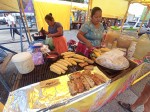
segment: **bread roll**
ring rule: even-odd
[[[72,66],[72,65],[69,61],[62,59],[59,61],[62,61],[70,66]]]
[[[77,59],[73,58],[68,58],[75,61],[76,62],[84,62],[84,60]]]
[[[52,65],[49,67],[54,69],[55,68],[60,71],[62,71],[60,72],[64,74],[66,71],[65,71],[61,68],[55,65]]]
[[[52,66],[50,66],[50,70],[55,73],[60,75],[61,74],[61,70],[58,69]]]
[[[66,67],[69,65],[64,62],[60,60],[56,62]]]
[[[67,67],[62,65],[63,64],[57,63],[55,63],[53,64],[61,68],[66,71],[67,70],[69,69]]]

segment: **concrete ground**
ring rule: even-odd
[[[113,100],[109,103],[105,105],[100,109],[96,112],[127,112],[127,111],[123,109],[123,108],[119,106],[117,102],[120,100],[128,103],[134,103],[134,102],[138,97],[143,89],[147,81],[150,80],[150,76],[149,76],[145,78],[138,83],[131,87],[123,93],[118,96]],[[0,30],[0,43],[5,42],[13,41],[11,39],[11,37],[9,31],[10,30]],[[64,31],[64,36],[66,37],[67,41],[71,39],[73,39],[77,41],[78,41],[76,37],[76,35],[78,31],[76,30],[72,30],[70,31]],[[0,82],[0,101],[4,103],[6,102],[8,93],[6,92]],[[9,44],[3,45],[6,47],[17,52],[18,52],[22,51],[20,49],[20,43],[16,43],[14,44]],[[9,76],[12,71],[13,71],[14,67],[15,66],[11,63],[10,63],[7,68],[7,72],[5,77],[7,78],[5,79],[9,79],[7,77],[11,77]],[[137,108],[135,112],[143,112],[143,106],[139,106],[141,107]],[[26,41],[24,44],[24,51],[28,48],[28,44]],[[32,34],[36,32],[36,30],[32,30],[31,33]],[[16,37],[15,35],[17,41],[18,39],[19,41],[19,37],[17,34]],[[1,25],[0,28],[4,27],[8,27],[6,26]],[[25,35],[24,32],[23,34]]]
[[[0,30],[0,43],[9,42],[13,42],[10,33],[10,30],[9,29],[7,30]],[[78,41],[78,39],[76,37],[78,30],[73,30],[69,31],[64,31],[64,36],[66,37],[67,41],[71,40],[72,39],[76,41]],[[1,46],[3,46],[17,52],[21,52],[21,48],[20,43],[13,43],[9,44],[5,44]],[[29,45],[28,42],[23,42],[23,47],[25,52],[26,51]],[[30,30],[31,35],[37,32],[36,28],[35,27]],[[20,40],[20,36],[16,34],[15,35],[15,41],[19,41]],[[0,29],[3,28],[8,28],[6,25],[0,25]],[[26,35],[23,31],[23,34],[26,38]],[[24,40],[26,40],[25,38]]]

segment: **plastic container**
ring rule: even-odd
[[[34,68],[34,64],[32,59],[32,55],[30,53],[26,52],[21,52],[23,53],[19,53],[15,55],[12,57],[12,61],[15,65],[18,71],[22,74],[26,74],[31,72]]]

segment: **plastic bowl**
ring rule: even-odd
[[[48,52],[50,53],[46,54],[46,59],[49,61],[53,62],[58,60],[59,58],[59,54],[56,52]],[[49,55],[48,56],[48,54],[49,54]]]

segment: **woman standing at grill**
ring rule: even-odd
[[[77,47],[76,52],[79,53],[85,54],[87,49],[89,49],[89,50],[94,47],[100,47],[103,36],[104,28],[102,24],[101,25],[102,11],[99,7],[94,7],[91,12],[91,20],[89,21],[84,23],[79,31],[77,35],[77,37],[79,40],[78,46]]]
[[[66,39],[63,35],[63,27],[59,22],[55,22],[54,18],[53,17],[51,12],[50,14],[46,15],[45,18],[46,23],[49,25],[48,28],[48,33],[47,33],[49,38],[52,38],[53,39],[53,43],[55,48],[55,51],[59,53],[60,54],[64,52],[68,51],[67,42],[66,44]]]

